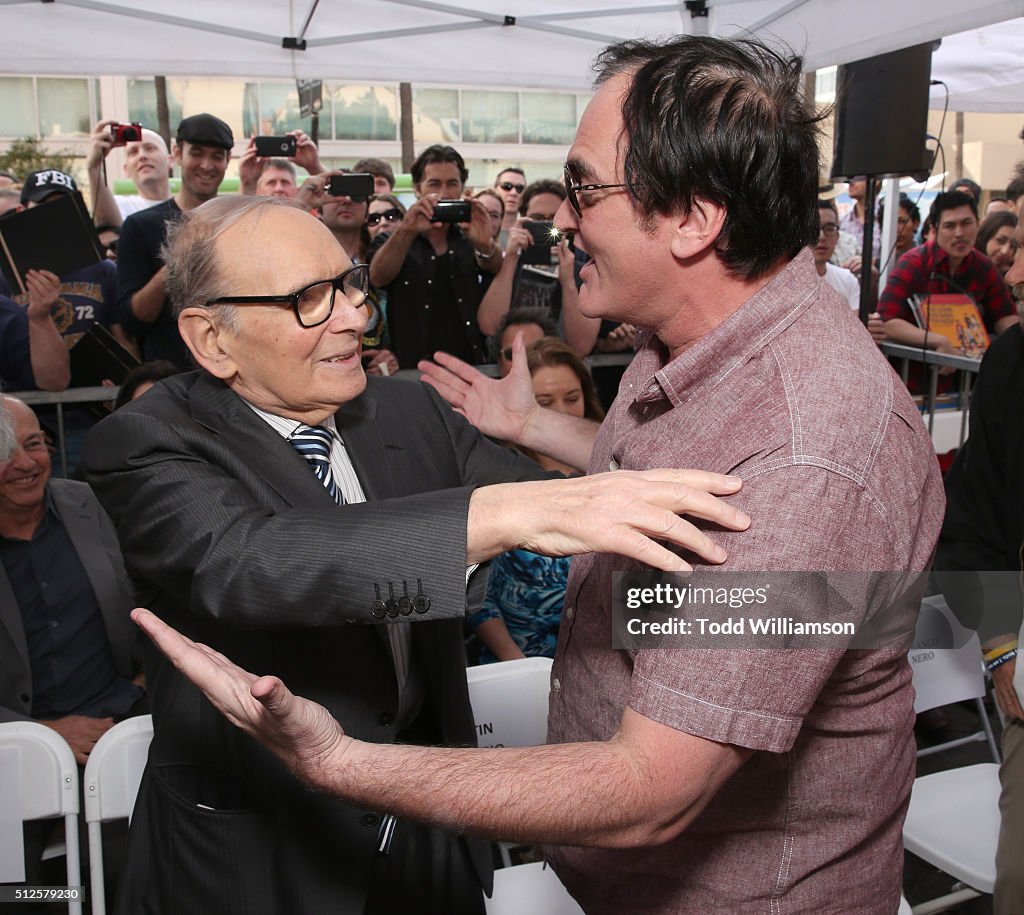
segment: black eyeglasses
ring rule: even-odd
[[[383,220],[390,222],[401,221],[404,215],[400,209],[396,208],[392,208],[382,212],[369,213],[366,218],[366,222],[367,226],[376,226]]]
[[[835,224],[823,224],[819,226],[820,233],[829,238],[837,236],[839,233],[839,227]]]
[[[333,279],[315,282],[287,295],[273,296],[232,296],[222,297],[206,302],[207,306],[222,304],[269,304],[290,305],[300,325],[309,328],[325,323],[332,314],[337,291],[341,291],[353,307],[360,307],[365,303],[369,288],[368,277],[368,265],[357,264],[344,271]]]
[[[507,191],[515,190],[518,193],[522,193],[525,188],[525,184],[506,181],[499,184],[500,189]]]
[[[578,217],[582,216],[581,204],[577,194],[581,192],[585,194],[589,192],[600,190],[622,188],[628,189],[629,185],[624,183],[608,184],[579,184],[571,171],[570,166],[566,164],[563,170],[568,202]]]

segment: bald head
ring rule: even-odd
[[[125,146],[125,161],[124,168],[126,176],[132,180],[143,196],[157,200],[162,200],[169,196],[169,153],[166,143],[160,135],[151,129],[143,128],[141,141],[128,142]]]
[[[302,209],[291,202],[281,198],[245,195],[217,197],[184,214],[182,219],[170,225],[163,253],[168,272],[167,279],[168,293],[176,313],[187,307],[201,306],[214,299],[224,296],[242,294],[244,290],[227,289],[219,274],[216,246],[221,235],[235,225],[258,222],[271,208],[285,208],[301,213]],[[252,242],[265,247],[268,257],[273,257],[273,247],[282,240],[270,236]],[[310,222],[318,222],[312,216]]]

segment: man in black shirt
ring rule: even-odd
[[[495,273],[502,263],[501,249],[491,236],[490,216],[480,200],[468,199],[472,215],[470,222],[457,225],[434,221],[435,207],[439,200],[461,198],[468,173],[461,155],[452,147],[436,145],[427,148],[412,165],[411,173],[418,198],[394,233],[370,250],[370,281],[374,286],[388,290],[387,318],[392,348],[401,368],[414,368],[420,359],[431,357],[436,350],[445,350],[475,365],[485,361],[483,338],[477,323],[477,311],[482,295],[480,272]]]
[[[166,293],[166,272],[161,255],[167,223],[176,220],[181,214],[215,197],[226,170],[234,142],[230,126],[210,114],[199,114],[184,119],[179,125],[172,153],[172,160],[181,167],[181,188],[170,200],[130,216],[124,223],[118,245],[118,307],[119,321],[130,335],[139,340],[143,360],[168,359],[183,368],[191,364],[187,349],[182,341]]]

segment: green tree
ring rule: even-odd
[[[32,137],[26,137],[12,141],[8,150],[0,155],[0,170],[9,172],[23,180],[31,172],[46,169],[56,169],[66,172],[70,171],[74,158],[74,151],[66,149],[53,153],[47,153],[43,148],[39,139]]]

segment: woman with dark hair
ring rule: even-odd
[[[390,234],[402,221],[407,209],[397,197],[389,193],[373,194],[369,199],[369,203],[365,226],[368,240],[367,246],[381,234],[386,233]]]
[[[987,216],[980,225],[975,244],[975,248],[990,259],[1001,276],[1005,276],[1012,265],[1015,257],[1017,245],[1014,239],[1014,232],[1018,221],[1016,215],[1009,211],[997,211]]]
[[[570,561],[568,557],[551,558],[520,549],[503,553],[492,560],[485,599],[481,609],[469,617],[469,623],[482,644],[479,656],[480,664],[531,656],[554,656]],[[536,401],[546,408],[576,416],[601,421],[604,413],[588,368],[562,340],[546,336],[526,348]],[[542,454],[525,452],[544,468],[569,473],[574,470]]]

